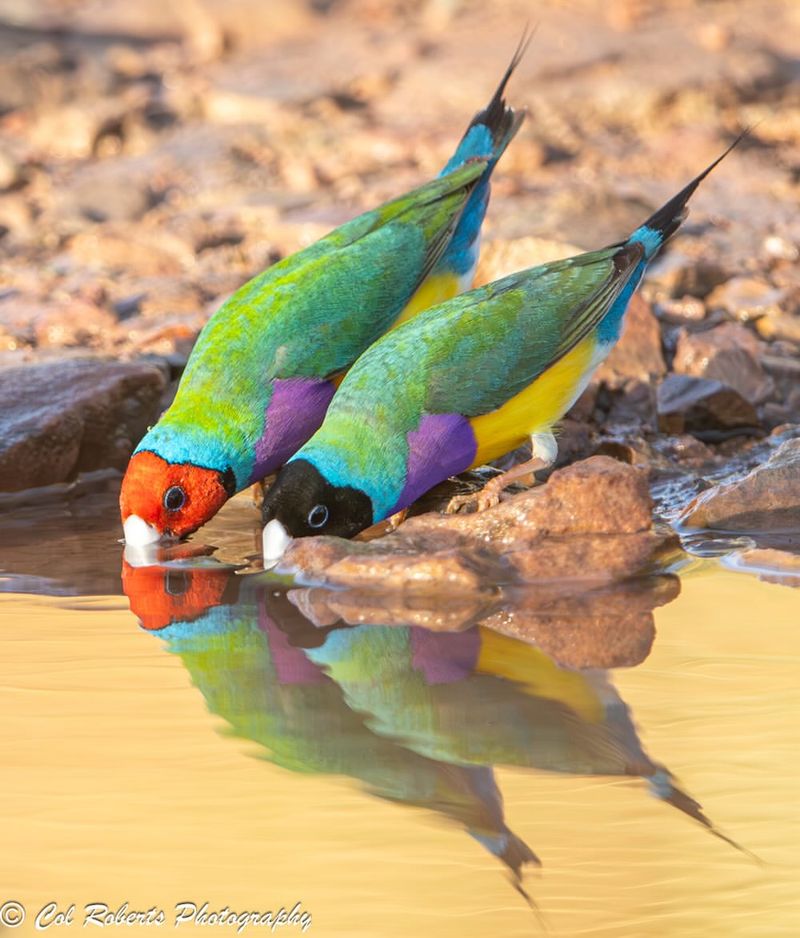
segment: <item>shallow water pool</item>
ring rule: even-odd
[[[13,934],[36,934],[36,914],[58,935],[81,929],[88,904],[164,916],[164,925],[105,925],[114,932],[171,933],[194,934],[236,934],[238,924],[213,924],[213,913],[295,912],[275,933],[329,936],[609,936],[788,936],[800,933],[798,754],[800,703],[800,591],[726,569],[716,560],[685,562],[653,613],[656,632],[633,644],[642,660],[611,669],[561,667],[540,649],[476,623],[445,633],[403,623],[361,625],[342,622],[287,581],[203,561],[163,568],[122,567],[115,531],[84,508],[51,517],[46,547],[30,537],[34,517],[18,511],[5,527],[0,625],[5,643],[0,695],[3,796],[0,806],[2,903],[12,900],[25,907],[26,919]],[[235,538],[223,519],[216,531],[227,559],[248,554],[250,536]],[[585,622],[575,621],[588,634],[603,617],[602,596]],[[270,934],[268,925],[249,922],[242,934]],[[55,925],[56,914],[75,904],[70,924]],[[636,621],[647,631],[649,611]]]

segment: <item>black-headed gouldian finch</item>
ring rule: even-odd
[[[522,271],[433,307],[376,342],[351,369],[340,386],[321,428],[286,464],[263,502],[263,549],[265,563],[279,560],[292,538],[326,533],[349,537],[401,511],[442,480],[505,455],[531,438],[533,458],[489,482],[478,498],[479,509],[496,502],[502,489],[516,478],[552,464],[558,452],[553,427],[580,395],[597,366],[605,359],[620,336],[625,310],[650,261],[686,218],[688,200],[701,182],[737,142],[623,241],[598,250]]]
[[[474,117],[455,152],[438,179],[354,219],[307,248],[275,264],[233,294],[205,326],[191,354],[173,403],[137,446],[122,483],[120,506],[126,544],[140,546],[188,535],[210,519],[230,496],[279,469],[319,428],[341,376],[367,347],[393,326],[471,286],[479,251],[479,237],[489,198],[491,173],[525,116],[505,105],[505,87],[528,44],[524,36],[490,103]]]

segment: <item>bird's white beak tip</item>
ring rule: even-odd
[[[264,565],[274,565],[282,558],[293,539],[288,533],[282,523],[276,519],[271,519],[263,529],[262,538],[262,550]]]
[[[123,527],[124,537],[126,545],[133,547],[143,547],[157,543],[162,537],[161,533],[152,525],[146,522],[140,517],[136,515],[131,515],[123,522]]]

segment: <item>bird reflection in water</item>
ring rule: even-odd
[[[242,575],[207,558],[138,567],[123,563],[123,585],[132,609],[144,628],[161,636],[170,652],[179,655],[212,712],[226,720],[234,735],[259,743],[269,761],[291,771],[349,776],[360,781],[373,796],[425,808],[462,827],[507,868],[517,889],[529,899],[521,883],[525,865],[541,865],[534,851],[507,826],[494,766],[510,766],[570,774],[639,777],[651,793],[729,842],[703,814],[698,803],[679,788],[670,772],[644,752],[628,708],[612,685],[605,667],[639,663],[646,656],[653,638],[652,608],[677,596],[678,580],[661,576],[565,602],[563,596],[538,601],[529,594],[502,597],[492,608],[469,608],[460,616],[415,601],[410,608],[399,601],[312,589],[297,589],[267,575]],[[452,630],[438,631],[401,622],[433,622]],[[609,641],[608,615],[616,626],[614,643]],[[556,647],[558,662],[542,649]]]

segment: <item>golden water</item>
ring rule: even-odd
[[[209,909],[272,910],[299,902],[313,917],[308,933],[326,938],[527,935],[686,938],[768,938],[800,935],[800,751],[800,591],[707,564],[683,577],[681,596],[656,612],[656,643],[644,664],[610,674],[611,684],[629,708],[643,746],[652,760],[667,767],[718,828],[745,849],[739,851],[669,805],[650,795],[642,778],[497,766],[507,825],[541,858],[542,869],[526,868],[524,884],[540,911],[533,912],[497,859],[452,819],[418,796],[416,806],[373,796],[347,773],[293,771],[272,763],[257,742],[229,734],[224,717],[210,713],[182,658],[139,626],[124,597],[69,598],[6,594],[0,598],[3,662],[0,683],[0,750],[2,754],[0,901],[17,900],[28,909],[25,924],[8,934],[36,934],[32,918],[48,901],[77,906],[72,927],[51,927],[50,934],[77,934],[86,902],[165,911],[167,925],[106,928],[113,934],[173,934],[174,905],[180,901],[209,902]],[[182,925],[177,934],[235,935],[234,927]],[[271,934],[268,929],[250,926],[245,935]],[[283,927],[274,934],[302,934],[297,927]],[[236,701],[215,705],[235,712]]]

